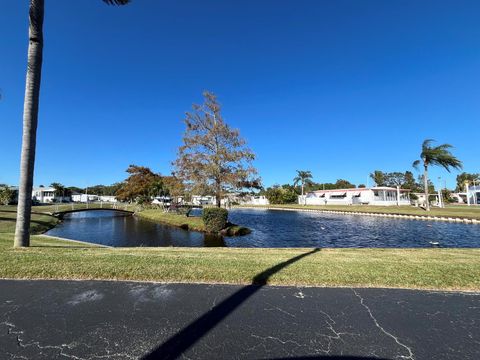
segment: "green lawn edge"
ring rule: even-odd
[[[33,234],[39,234],[43,233],[56,226],[61,220],[56,217],[46,213],[32,213],[31,217],[30,228],[30,232]],[[3,207],[4,209],[0,208],[0,233],[12,233],[15,231],[16,215],[16,209]]]
[[[104,248],[42,236],[32,236],[32,247],[23,249],[13,249],[13,234],[2,233],[0,237],[0,278],[9,279],[113,280],[177,283],[251,284],[259,275],[302,254],[311,253],[272,274],[265,282],[270,285],[284,286],[355,287],[400,288],[435,290],[480,291],[480,249],[321,249],[314,253],[309,249],[195,248]]]

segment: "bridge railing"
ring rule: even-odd
[[[128,211],[136,211],[136,205],[126,203],[98,202],[91,202],[87,203],[79,203],[55,204],[44,206],[35,207],[35,209],[44,212],[58,213],[70,211],[96,209],[108,209]]]

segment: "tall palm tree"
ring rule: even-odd
[[[29,40],[26,83],[24,104],[22,146],[21,155],[19,193],[16,226],[14,244],[15,247],[28,247],[30,242],[30,237],[29,228],[31,216],[31,200],[35,159],[36,137],[42,65],[43,57],[43,31],[44,9],[44,0],[30,0],[29,13]],[[110,5],[124,5],[130,2],[130,0],[101,0]]]
[[[294,186],[296,186],[301,183],[301,194],[303,200],[304,193],[304,189],[305,185],[311,183],[312,178],[312,174],[311,171],[309,171],[297,170],[297,175],[294,179]],[[304,206],[306,204],[305,200],[304,202]]]
[[[450,173],[450,168],[459,169],[463,168],[462,162],[453,155],[450,150],[453,146],[449,144],[444,144],[437,146],[431,146],[434,140],[430,139],[426,139],[422,145],[422,151],[420,155],[420,159],[415,161],[412,165],[418,169],[419,164],[423,164],[424,172],[423,178],[426,203],[426,210],[430,212],[428,180],[428,169],[430,165],[442,166]]]

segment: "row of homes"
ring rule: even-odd
[[[337,189],[331,190],[321,190],[310,192],[303,196],[299,196],[298,203],[304,205],[373,205],[380,206],[403,205],[410,205],[411,203],[409,194],[411,190],[400,189],[389,187],[374,187],[370,188]]]
[[[310,192],[303,196],[298,196],[298,203],[304,205],[358,205],[362,204],[369,205],[385,206],[396,205],[409,205],[412,203],[410,199],[410,190],[387,187],[372,187],[370,188],[336,189],[332,190],[319,190]],[[55,188],[51,187],[40,187],[32,189],[32,200],[41,203],[76,202],[117,202],[116,196],[102,196],[90,194],[84,194],[74,193],[70,196],[63,196],[57,192]],[[241,196],[238,194],[230,194],[220,201],[224,207],[236,204],[245,205],[269,205],[268,199],[264,196],[254,195]],[[475,204],[480,205],[480,186],[470,186],[467,193],[452,193],[451,195],[458,203]],[[206,196],[194,195],[191,202],[194,205],[216,205],[216,200],[215,196],[205,195]],[[425,201],[425,194],[415,193],[418,199],[416,202],[422,205]],[[15,192],[14,202],[16,202],[18,195],[18,187],[9,187]],[[429,200],[438,201],[438,194],[432,194]]]
[[[115,196],[102,196],[90,194],[86,194],[74,193],[70,196],[64,196],[58,192],[55,188],[51,187],[39,187],[37,188],[33,188],[32,193],[32,200],[36,201],[40,203],[50,203],[73,202],[79,202],[83,203],[90,202],[95,202],[99,201],[104,202],[117,202]]]
[[[240,205],[268,205],[269,203],[265,196],[253,195],[245,195],[241,196],[238,194],[229,194],[225,197],[221,201],[222,206],[228,206],[237,204]],[[204,196],[197,195],[193,195],[191,201],[193,205],[216,205],[216,197],[208,195]]]

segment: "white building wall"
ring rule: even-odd
[[[41,203],[49,203],[54,202],[55,198],[56,200],[55,193],[56,192],[55,188],[49,187],[42,187],[38,188],[33,188],[32,191],[32,199],[40,202]],[[59,200],[61,201],[62,198],[60,196]]]
[[[92,202],[99,201],[101,197],[96,195],[88,194],[75,194],[71,197],[73,202],[82,202],[80,203]],[[102,201],[106,201],[108,200],[104,200]]]
[[[214,196],[208,196],[192,195],[192,204],[195,205],[215,205],[216,201],[216,197]]]
[[[298,203],[308,205],[358,205],[362,204],[380,206],[406,205],[410,205],[410,201],[407,195],[401,195],[399,203],[397,200],[397,189],[393,188],[361,188],[359,189],[342,189],[318,191],[309,193],[305,197],[299,196],[298,199]]]
[[[243,205],[249,205],[264,206],[269,205],[269,203],[268,199],[264,196],[248,196],[244,198],[243,198],[241,202],[239,202]]]
[[[114,196],[109,196],[101,195],[103,196],[99,196],[99,201],[106,202],[116,203],[117,201],[116,197]]]
[[[253,205],[260,205],[265,206],[263,205],[268,205],[270,204],[268,199],[264,196],[256,196],[252,197],[252,201],[251,199]]]
[[[468,187],[468,191],[466,195],[467,195],[469,202],[469,204],[480,204],[480,185],[476,185],[478,186],[472,186]]]

